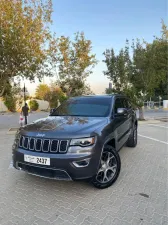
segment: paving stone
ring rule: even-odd
[[[168,225],[168,220],[167,191],[168,187],[167,182],[168,166],[167,162],[168,156],[167,146],[145,139],[139,138],[138,145],[135,149],[124,147],[120,152],[122,166],[120,175],[116,183],[107,189],[102,190],[98,190],[94,188],[89,184],[85,182],[70,182],[54,181],[40,178],[12,169],[8,169],[11,159],[11,148],[13,140],[13,136],[8,135],[0,128],[0,157],[1,161],[0,166],[0,225],[62,225],[60,224],[69,225],[122,225]]]

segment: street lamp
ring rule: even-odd
[[[24,95],[24,103],[26,103],[26,93],[25,82],[24,85],[23,91]]]
[[[160,105],[162,98],[163,97],[159,96],[159,108],[160,110]]]

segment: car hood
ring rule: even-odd
[[[30,136],[47,137],[51,138],[54,137],[75,137],[73,136],[79,137],[87,135],[85,134],[90,134],[100,127],[107,123],[108,119],[103,117],[79,117],[73,116],[75,117],[62,116],[64,117],[58,116],[49,116],[49,117],[38,120],[28,125],[21,128],[21,132],[25,135]]]

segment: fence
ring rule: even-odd
[[[146,101],[148,102],[144,102],[144,107],[147,108],[153,109],[156,108],[163,108],[163,101],[155,101],[157,102],[151,101]]]

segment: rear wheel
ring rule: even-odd
[[[127,142],[127,146],[130,147],[136,147],[137,143],[137,127],[135,124],[134,127],[132,129],[131,133]]]
[[[106,188],[112,185],[117,179],[119,175],[121,166],[120,156],[119,155],[113,147],[107,145],[104,149],[101,158],[101,160],[98,172],[97,173],[93,178],[92,180],[92,184],[97,188],[102,189]]]

